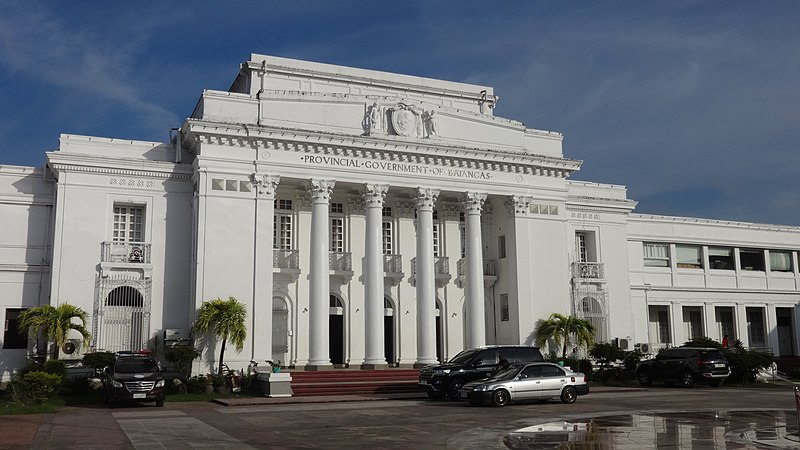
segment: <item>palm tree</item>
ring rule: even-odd
[[[84,345],[88,345],[92,335],[85,327],[87,320],[87,313],[78,307],[67,303],[63,303],[55,307],[49,304],[27,309],[20,314],[19,321],[19,331],[27,331],[32,338],[41,331],[48,338],[48,344],[55,343],[56,351],[64,346],[71,330],[79,332],[83,339]],[[76,323],[74,319],[78,319],[81,323]]]
[[[566,351],[567,347],[572,345],[572,336],[575,336],[575,342],[578,346],[582,345],[591,346],[594,339],[594,326],[587,320],[572,316],[568,317],[557,313],[552,313],[548,319],[539,323],[536,332],[536,344],[540,347],[550,340],[554,341],[556,345],[562,345],[562,358],[566,358]]]
[[[229,339],[236,347],[237,351],[242,351],[247,333],[245,320],[247,315],[245,306],[232,296],[227,301],[219,298],[203,303],[199,310],[198,315],[193,325],[194,331],[204,334],[212,330],[217,339],[222,339],[219,360],[218,375],[222,374],[223,361],[226,344]]]

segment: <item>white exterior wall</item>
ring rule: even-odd
[[[312,211],[308,183],[316,178],[336,182],[329,201],[344,204],[345,251],[351,253],[352,271],[329,274],[330,292],[343,300],[343,365],[358,367],[369,357],[366,342],[375,325],[367,321],[364,274],[366,222],[362,192],[366,184],[389,185],[383,205],[392,209],[394,252],[402,257],[402,275],[384,277],[383,291],[393,305],[393,364],[416,365],[420,341],[431,338],[418,330],[418,282],[426,274],[412,272],[412,260],[417,257],[416,189],[438,190],[435,206],[442,242],[439,255],[448,258],[447,273],[434,278],[442,341],[436,345],[446,359],[463,350],[468,334],[465,281],[460,275],[462,195],[468,192],[487,195],[481,214],[482,257],[493,261],[496,273],[485,274],[483,294],[486,343],[532,344],[536,324],[554,312],[581,315],[583,294],[603,300],[603,331],[608,339],[625,339],[629,344],[657,342],[648,307],[667,308],[674,344],[689,335],[683,319],[688,308],[701,308],[705,335],[721,339],[716,316],[720,307],[733,311],[732,333],[749,345],[747,308],[763,310],[767,345],[777,353],[800,350],[797,328],[800,276],[797,270],[800,228],[630,214],[635,206],[623,186],[567,180],[582,164],[563,156],[561,134],[527,128],[519,122],[493,116],[496,97],[488,87],[255,55],[243,67],[230,92],[204,91],[191,117],[181,126],[182,163],[175,163],[174,145],[63,135],[59,150],[48,154],[48,179],[32,168],[0,167],[0,209],[5,233],[0,238],[1,317],[9,309],[69,301],[93,314],[99,301],[97,281],[110,274],[132,274],[151,283],[149,338],[159,337],[164,329],[188,329],[203,301],[234,296],[248,309],[248,339],[241,353],[228,346],[224,360],[235,370],[272,355],[272,301],[275,296],[288,303],[288,349],[281,363],[299,368],[310,364],[310,317],[315,304],[310,298]],[[706,270],[644,267],[641,242],[684,243],[793,251],[792,273]],[[111,240],[114,202],[141,205],[145,208],[145,242],[150,245],[150,264],[111,264],[100,259],[100,243]],[[271,193],[252,183],[265,176],[280,177],[273,197],[293,201],[293,248],[299,256],[297,269],[272,267],[270,222],[263,212],[272,200]],[[600,271],[577,274],[575,232],[591,234],[591,264]],[[1,349],[0,372],[4,379],[24,362],[25,350]],[[205,341],[203,359],[196,362],[195,371],[208,372],[217,364],[219,343]],[[411,110],[417,127],[405,131],[391,120]],[[236,182],[237,189],[213,190],[214,179]],[[382,120],[373,126],[368,114],[375,103],[381,108]],[[501,298],[508,296],[509,318],[501,321]],[[433,130],[421,119],[432,110],[437,118]],[[499,236],[505,236],[505,257],[500,259]],[[792,327],[777,327],[790,313]]]

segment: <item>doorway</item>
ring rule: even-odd
[[[342,300],[334,295],[330,295],[330,302],[329,325],[329,356],[332,364],[342,366],[345,364],[344,359],[344,317],[343,313],[344,309]]]
[[[384,350],[386,361],[390,366],[395,364],[394,335],[394,309],[390,299],[384,297]]]
[[[776,315],[779,356],[794,356],[794,351],[793,323],[792,318],[793,308],[776,308]]]

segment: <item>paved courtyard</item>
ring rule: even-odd
[[[238,406],[227,406],[211,403],[168,403],[163,409],[146,404],[110,410],[102,407],[68,407],[53,415],[0,417],[0,448],[102,449],[107,448],[222,448],[409,449],[461,449],[598,448],[631,449],[654,448],[690,449],[739,448],[800,448],[792,388],[671,388],[655,387],[639,390],[605,389],[580,398],[572,406],[554,402],[513,405],[502,408],[472,407],[462,403],[415,398],[309,403],[296,402]]]

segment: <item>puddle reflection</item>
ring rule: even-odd
[[[603,416],[582,420],[544,423],[515,430],[504,436],[504,445],[510,449],[581,449],[585,448],[602,449],[626,449],[665,448],[698,450],[713,449],[800,448],[798,433],[797,416],[794,411],[736,411],[732,412],[692,412]]]

